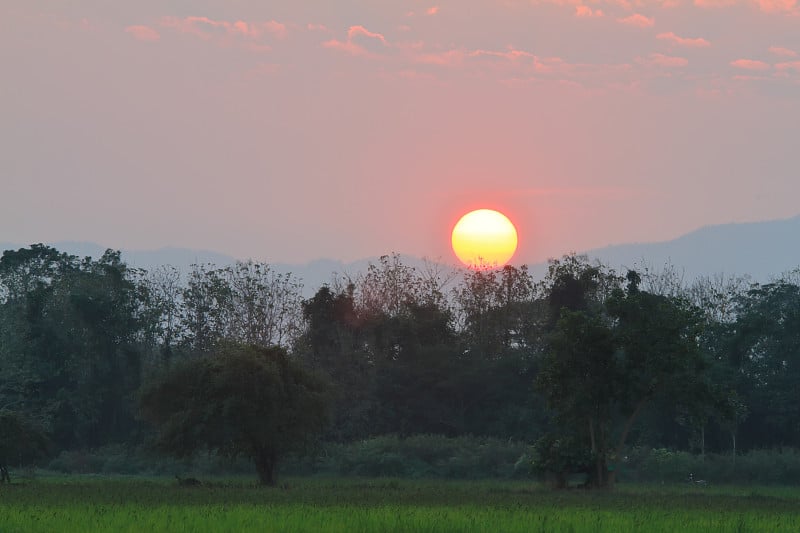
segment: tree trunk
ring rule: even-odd
[[[616,478],[617,471],[616,467],[612,470],[606,470],[606,477],[607,475],[606,482],[603,488],[610,489],[608,490],[614,489]]]
[[[701,460],[704,461],[705,457],[705,428],[704,424],[701,428]]]
[[[603,473],[605,469],[605,461],[599,452],[594,424],[592,419],[589,419],[589,426],[592,457],[594,460],[595,466],[595,470],[594,474],[589,473],[587,481],[588,486],[600,487],[604,485]]]
[[[262,451],[255,454],[254,460],[259,479],[261,485],[266,486],[275,486],[275,479],[274,472],[276,464],[276,459],[275,454],[271,452]]]
[[[7,465],[4,463],[0,463],[0,484],[5,483],[11,483]]]

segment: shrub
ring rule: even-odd
[[[791,485],[800,483],[800,450],[789,448],[770,450],[756,450],[734,457],[729,454],[707,454],[703,456],[680,451],[672,451],[664,449],[650,449],[634,448],[623,463],[620,480],[666,483],[685,482],[691,473],[695,480],[702,479],[712,483],[727,484],[778,484]]]
[[[408,477],[415,478],[430,477],[463,479],[526,477],[528,473],[522,458],[530,454],[529,446],[523,443],[490,438],[464,437],[449,438],[437,435],[418,435],[405,438],[394,436],[383,436],[343,445],[339,444],[325,446],[320,457],[312,461],[296,459],[286,463],[284,474],[315,474],[345,476],[351,475],[374,477]]]

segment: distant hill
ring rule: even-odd
[[[163,265],[172,265],[183,273],[189,272],[194,264],[212,264],[218,267],[234,264],[238,259],[231,256],[208,250],[198,250],[174,247],[167,247],[153,250],[121,250],[123,260],[131,267],[151,270]],[[366,258],[361,260],[347,263],[330,259],[319,259],[304,264],[270,263],[270,267],[275,271],[281,273],[290,273],[304,284],[304,294],[311,296],[322,284],[331,283],[334,277],[343,275],[354,276],[365,271],[371,262],[376,262],[379,258]],[[100,258],[107,248],[92,242],[62,241],[63,242],[45,243],[61,251],[80,257]],[[422,267],[425,260],[413,256],[403,255],[402,260],[407,266]],[[0,243],[0,250],[15,250],[29,245],[12,243]]]
[[[761,222],[724,224],[704,227],[670,241],[650,243],[615,245],[587,251],[587,255],[596,258],[614,268],[630,268],[645,263],[657,269],[668,263],[683,270],[687,279],[692,279],[698,276],[719,273],[744,275],[749,274],[755,281],[764,282],[787,271],[800,267],[800,215],[787,219]]]
[[[699,276],[718,273],[733,274],[749,274],[754,280],[762,282],[800,266],[800,216],[787,219],[762,222],[725,224],[704,227],[672,240],[662,242],[613,245],[584,252],[591,258],[595,258],[616,269],[634,268],[646,264],[659,271],[666,263],[684,271],[686,280]],[[160,265],[173,265],[186,273],[194,263],[209,263],[221,266],[233,264],[237,258],[212,251],[170,247],[154,250],[123,250],[123,258],[130,266],[151,269]],[[321,259],[303,264],[273,263],[272,268],[281,273],[289,272],[304,281],[305,293],[310,295],[320,286],[331,281],[335,273],[354,275],[365,270],[370,262],[376,262],[377,258],[367,259],[346,263],[337,260]],[[58,249],[81,257],[88,256],[98,258],[106,249],[94,243],[78,242],[58,242],[50,244]],[[546,263],[530,264],[530,270],[535,278],[541,278],[546,271]],[[403,262],[410,266],[421,267],[424,260],[411,256],[402,255]],[[17,249],[25,245],[0,243],[0,250]]]

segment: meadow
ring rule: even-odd
[[[800,531],[800,489],[795,488],[624,484],[612,492],[553,491],[533,482],[511,481],[456,481],[332,478],[291,478],[278,488],[259,488],[246,479],[206,479],[201,487],[180,487],[173,478],[99,478],[75,476],[22,480],[0,488],[0,528],[1,532],[174,531],[278,531],[282,532],[461,531],[543,532],[696,531],[701,532]]]

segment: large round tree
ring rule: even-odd
[[[156,381],[143,389],[140,400],[143,417],[158,427],[157,448],[178,456],[187,456],[201,449],[208,449],[229,457],[244,455],[254,460],[261,484],[269,485],[275,484],[275,469],[279,459],[288,452],[298,451],[313,440],[325,427],[328,417],[327,385],[323,380],[291,360],[283,348],[229,345],[208,356],[187,361],[175,366]]]

